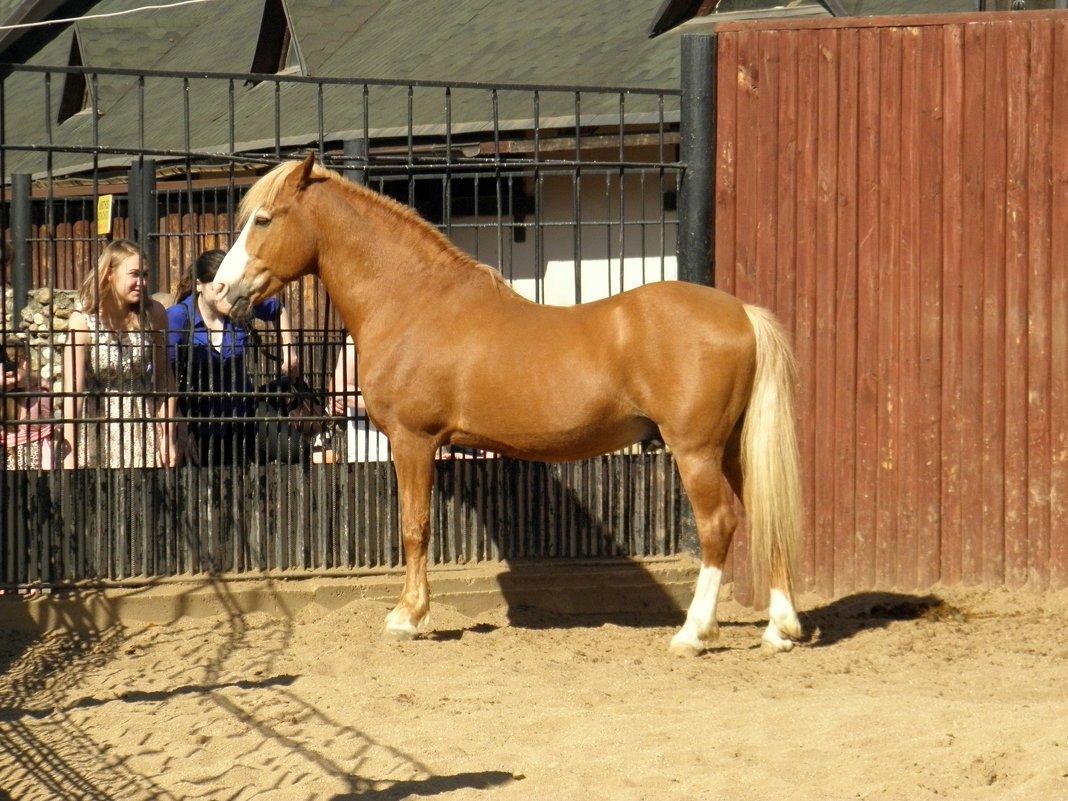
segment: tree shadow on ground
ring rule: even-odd
[[[865,592],[848,596],[800,614],[806,635],[808,647],[828,647],[849,639],[866,631],[884,628],[895,622],[923,619],[942,620],[961,616],[962,612],[934,594],[916,595],[887,592]]]

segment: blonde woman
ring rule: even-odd
[[[174,421],[176,408],[173,377],[166,356],[167,313],[160,303],[148,297],[145,255],[137,245],[124,239],[109,243],[102,251],[96,269],[90,271],[83,282],[79,295],[81,310],[71,313],[63,376],[63,467],[171,467],[177,463]]]

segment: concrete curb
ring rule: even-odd
[[[382,602],[384,615],[399,596],[403,583],[403,572],[385,574],[294,578],[283,576],[172,579],[139,587],[79,590],[27,599],[16,596],[0,597],[0,624],[5,630],[42,633],[99,631],[117,626],[173,623],[183,618],[231,617],[256,612],[288,618],[312,603],[331,610],[357,600]],[[663,621],[680,620],[692,594],[699,565],[691,556],[680,556],[637,560],[533,562],[438,568],[430,572],[432,603],[448,605],[470,616],[506,605],[511,616],[544,615],[616,617],[640,622],[652,618]]]

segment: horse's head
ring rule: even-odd
[[[217,289],[231,307],[230,316],[240,319],[247,317],[253,305],[275,294],[288,282],[313,271],[317,263],[315,228],[306,218],[300,202],[305,188],[329,173],[316,166],[314,152],[310,152],[304,162],[289,162],[278,166],[255,183],[241,203],[240,218],[244,223],[240,236],[228,252],[214,277]]]

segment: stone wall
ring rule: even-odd
[[[5,350],[10,357],[18,358],[29,352],[31,369],[56,391],[62,390],[62,346],[65,342],[71,313],[76,308],[78,292],[74,290],[39,288],[30,291],[19,319],[15,319],[12,289],[3,286],[4,316],[2,330]]]

